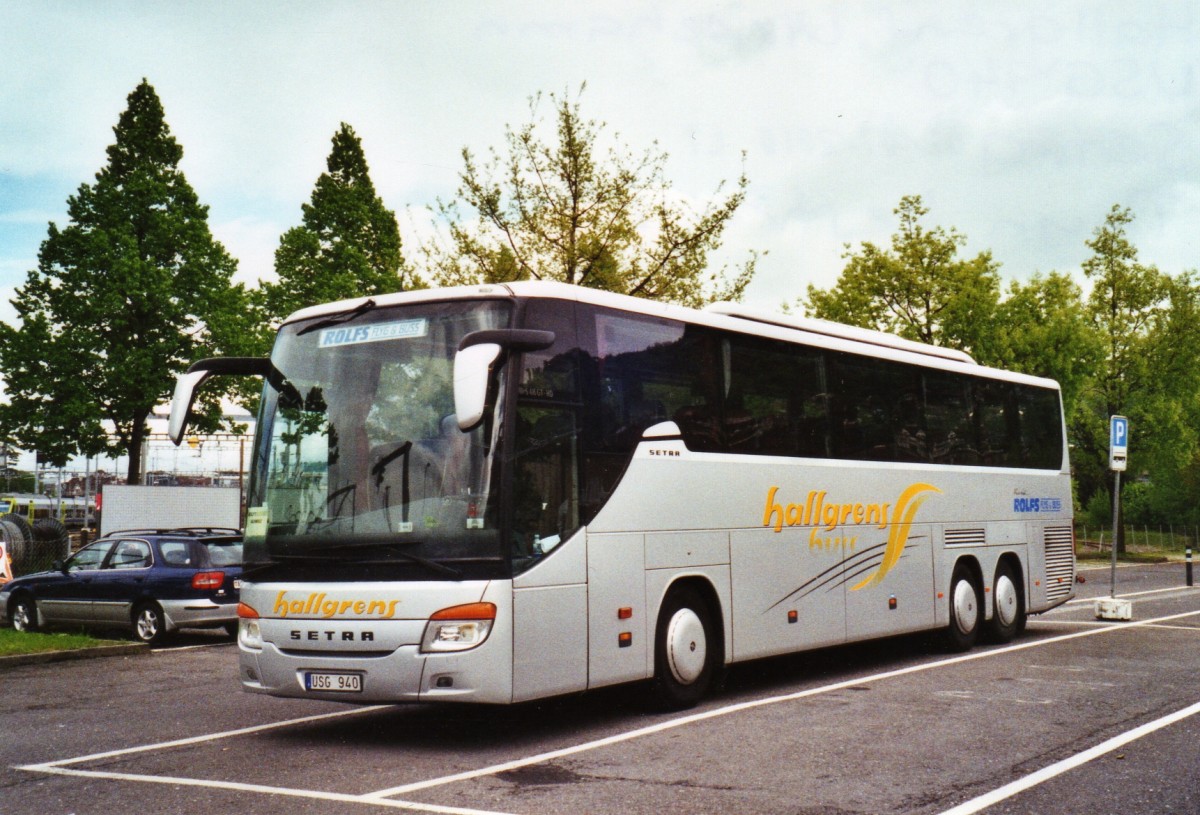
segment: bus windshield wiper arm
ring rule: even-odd
[[[271,561],[260,561],[244,565],[240,576],[244,578],[248,576],[262,572],[281,565],[276,559]]]
[[[404,559],[424,566],[429,569],[459,578],[463,575],[459,570],[440,562],[404,551],[400,547],[418,544],[419,540],[409,542],[364,542],[340,544],[323,547],[324,551],[375,549],[384,548]],[[394,563],[394,559],[369,560],[349,559],[327,554],[309,553],[276,555],[279,559],[298,560],[310,560],[326,562],[338,562],[373,565],[382,565]]]
[[[349,321],[375,308],[377,303],[372,299],[368,299],[354,308],[349,310],[332,315],[306,326],[298,331],[296,336],[301,336],[323,328]]]

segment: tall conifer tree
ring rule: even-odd
[[[208,213],[178,167],[183,150],[170,133],[158,95],[145,79],[133,90],[114,130],[116,141],[107,150],[108,164],[68,199],[69,225],[61,229],[51,222],[37,262],[13,300],[21,325],[0,324],[0,364],[9,402],[0,407],[0,429],[13,435],[24,449],[37,449],[42,460],[61,466],[74,454],[129,455],[128,482],[140,480],[140,454],[151,410],[171,396],[175,375],[198,357],[237,351],[244,334],[238,314],[245,314],[244,291],[231,282],[237,263],[209,233]],[[215,391],[200,404],[201,426],[215,426],[220,413]]]
[[[424,286],[406,269],[401,252],[401,237],[394,212],[385,208],[373,185],[360,139],[349,125],[343,123],[333,137],[326,171],[318,177],[310,202],[302,205],[303,222],[282,235],[275,257],[276,282],[263,282],[258,293],[266,322],[276,324],[294,310],[315,304]]]

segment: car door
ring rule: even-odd
[[[38,586],[36,593],[39,610],[44,621],[48,623],[85,623],[91,620],[93,597],[96,576],[113,544],[113,540],[100,540],[82,549],[66,561],[59,572],[48,574],[46,581]]]
[[[124,539],[116,542],[109,556],[95,576],[93,584],[93,604],[90,615],[95,623],[129,625],[132,619],[132,608],[135,601],[144,596],[152,565],[151,547],[146,540]]]

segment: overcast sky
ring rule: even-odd
[[[0,1],[0,320],[13,320],[9,300],[35,262],[49,222],[66,225],[66,199],[100,170],[127,97],[144,76],[156,88],[184,156],[181,168],[209,210],[211,231],[239,261],[239,278],[251,283],[270,274],[279,235],[299,222],[340,121],[352,125],[361,138],[378,193],[397,215],[409,246],[429,204],[454,196],[464,145],[479,153],[503,144],[504,125],[529,121],[528,97],[537,92],[574,92],[586,81],[582,110],[638,151],[655,140],[671,155],[666,170],[678,193],[701,203],[740,175],[744,150],[750,193],[728,230],[719,262],[739,263],[751,249],[769,251],[746,298],[753,305],[773,308],[802,294],[809,283],[830,287],[843,267],[843,244],[887,243],[898,224],[892,211],[903,195],[920,194],[931,211],[926,224],[956,228],[968,238],[967,255],[990,249],[1008,279],[1054,270],[1078,273],[1087,240],[1114,203],[1131,208],[1137,219],[1129,232],[1144,261],[1172,274],[1200,266],[1200,4],[1194,3],[679,2],[529,3],[525,2],[151,3]]]

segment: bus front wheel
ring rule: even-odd
[[[970,650],[978,638],[984,613],[981,590],[970,568],[961,562],[955,568],[952,576],[950,592],[949,623],[946,630],[946,643],[949,650],[959,652]]]
[[[713,685],[722,656],[719,652],[719,638],[716,634],[709,606],[695,589],[686,586],[672,589],[661,607],[656,630],[655,655],[654,700],[662,709],[677,710],[692,707],[704,696]]]

